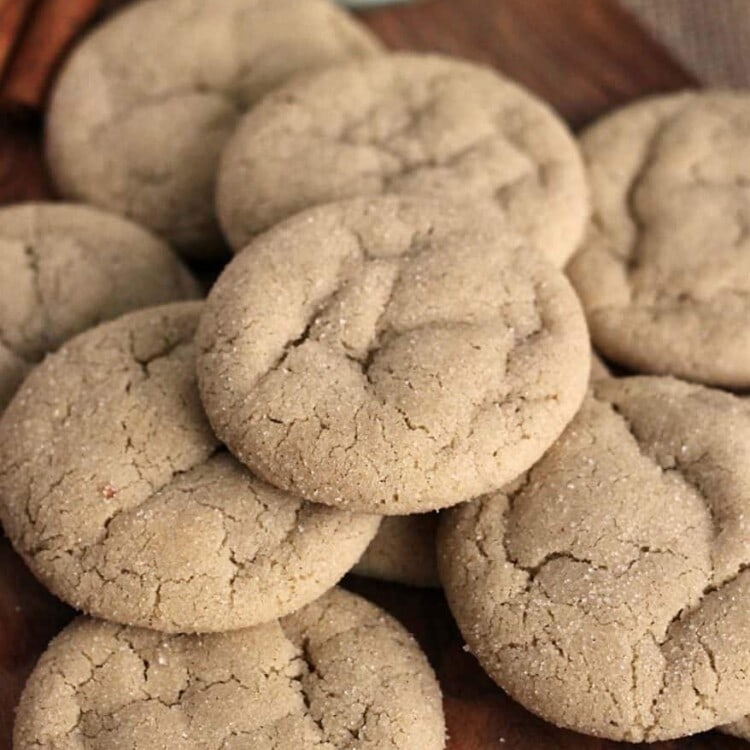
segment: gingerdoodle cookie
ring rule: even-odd
[[[387,193],[428,195],[486,205],[520,233],[555,265],[562,266],[579,244],[588,214],[588,194],[579,150],[564,124],[546,104],[488,67],[437,55],[397,54],[341,65],[289,83],[268,96],[240,122],[222,157],[217,184],[217,205],[221,224],[234,250],[240,250],[254,235],[299,210],[334,200]]]
[[[590,378],[592,382],[598,380],[612,376],[607,366],[595,352],[592,352],[591,361]]]
[[[469,647],[496,682],[526,707],[557,725],[616,740],[655,741],[699,732],[750,714],[750,536],[746,522],[750,508],[750,409],[742,398],[669,378],[637,377],[597,381],[576,418],[538,464],[505,491],[488,495],[445,514],[438,532],[438,565],[449,603]]]
[[[737,92],[695,92],[650,99],[625,108],[593,125],[582,135],[581,143],[591,184],[593,219],[584,243],[569,265],[569,276],[582,299],[595,345],[607,358],[637,372],[673,374],[690,380],[732,388],[750,387],[750,213],[750,140],[750,94]]]
[[[0,412],[31,367],[73,335],[101,322],[138,308],[198,296],[198,285],[167,245],[142,228],[115,215],[81,205],[43,202],[20,204],[0,209]]]
[[[325,0],[146,0],[117,13],[86,37],[69,58],[53,91],[48,115],[46,146],[48,161],[56,186],[64,196],[99,205],[134,219],[166,237],[188,255],[210,258],[225,253],[213,210],[214,183],[220,152],[241,114],[267,92],[296,73],[378,53],[380,45],[370,33],[342,9]]]
[[[440,583],[437,571],[435,540],[438,518],[437,513],[429,513],[406,516],[390,516],[383,519],[377,534],[359,561],[350,572],[365,577],[423,587],[439,587]]]
[[[292,616],[253,628],[205,636],[165,634],[83,618],[75,621],[51,643],[33,672],[22,695],[14,730],[14,750],[51,750],[64,747],[85,750],[124,748],[185,750],[271,748],[275,750],[348,750],[356,747],[371,750],[443,750],[445,737],[440,688],[427,660],[410,634],[392,618],[365,600],[337,588]]]
[[[198,334],[198,376],[203,404],[218,436],[239,459],[272,484],[320,503],[386,515],[407,515],[456,504],[509,482],[532,465],[558,436],[580,405],[588,380],[590,349],[580,305],[564,276],[488,215],[445,203],[391,196],[331,204],[301,213],[259,237],[228,265],[207,299]]]
[[[750,718],[746,717],[731,724],[722,726],[718,728],[720,732],[727,734],[746,740],[750,741]]]
[[[137,312],[79,335],[32,372],[0,420],[0,512],[6,533],[37,577],[59,597],[82,611],[118,622],[172,632],[229,630],[265,622],[302,607],[328,590],[354,565],[376,533],[379,519],[311,504],[260,482],[221,448],[201,409],[195,380],[193,339],[202,303],[181,303]],[[331,540],[335,540],[336,554],[331,556]]]

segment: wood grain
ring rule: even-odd
[[[692,86],[696,83],[612,0],[434,0],[409,6],[396,6],[362,13],[363,20],[393,49],[436,50],[489,63],[529,87],[552,104],[573,127],[579,127],[608,109],[645,95]],[[632,746],[585,737],[550,726],[515,704],[485,676],[474,659],[463,650],[463,643],[440,592],[415,590],[351,578],[346,585],[391,611],[418,637],[435,668],[443,687],[450,738],[447,750],[614,750]],[[48,640],[71,615],[68,610],[36,584],[5,540],[0,540],[0,750],[10,750],[10,730],[13,710],[23,679]],[[41,121],[37,119],[14,120],[0,118],[0,203],[51,196],[41,154]],[[746,744],[713,732],[693,738],[649,746],[656,750],[740,750]],[[123,4],[122,0],[103,0],[109,9]]]
[[[528,87],[555,107],[573,127],[579,127],[608,109],[646,95],[695,85],[695,81],[613,0],[432,0],[423,4],[379,9],[362,13],[364,20],[392,49],[435,50],[490,64]]]
[[[14,553],[6,539],[0,537],[0,749],[11,750],[11,734],[14,708],[24,682],[44,646],[71,618],[72,612],[48,593],[34,579],[19,557]]]

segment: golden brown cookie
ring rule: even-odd
[[[91,330],[69,342],[32,372],[0,420],[0,512],[6,533],[37,577],[62,599],[83,611],[114,621],[172,632],[229,630],[269,621],[300,608],[328,590],[354,565],[376,533],[380,519],[311,504],[259,481],[223,449],[202,413],[195,380],[193,338],[202,304],[182,303],[139,311]]]
[[[676,375],[690,380],[737,389],[750,387],[750,155],[750,93],[708,92],[664,96],[639,102],[602,119],[583,134],[581,142],[591,184],[593,219],[584,243],[569,265],[569,275],[583,302],[595,346],[608,359],[636,372]]]
[[[561,267],[579,244],[588,214],[588,196],[579,150],[564,124],[545,103],[488,67],[437,55],[397,54],[341,65],[292,82],[269,95],[242,120],[223,153],[217,187],[217,203],[221,224],[232,246],[239,251],[256,234],[299,210],[334,200],[388,193],[428,195],[485,206],[508,223],[554,264]]]
[[[52,94],[47,123],[46,151],[54,180],[62,195],[98,205],[131,217],[173,241],[184,252],[195,257],[211,257],[225,253],[213,212],[214,182],[220,151],[241,115],[264,94],[296,73],[375,54],[381,48],[376,39],[347,13],[326,0],[145,0],[120,11],[83,39],[66,64]]]
[[[390,196],[332,204],[299,214],[259,237],[230,263],[210,293],[198,333],[198,374],[203,404],[220,439],[242,461],[270,483],[314,501],[384,515],[405,515],[452,505],[503,485],[532,465],[562,431],[581,403],[589,374],[589,342],[579,303],[563,275],[487,214],[422,199]]]
[[[655,741],[699,732],[750,714],[750,534],[746,525],[750,510],[750,407],[736,396],[667,378],[640,377],[597,381],[577,417],[539,463],[512,486],[446,513],[438,533],[438,564],[449,603],[469,647],[492,678],[524,706],[557,725],[616,740]]]
[[[198,296],[198,285],[167,245],[142,228],[115,215],[81,205],[58,203],[25,203],[0,209],[0,412],[31,367],[73,335],[101,322],[135,309]]]
[[[163,634],[80,617],[52,642],[28,681],[18,710],[14,733],[14,750],[102,749],[237,750],[302,750],[310,747],[319,750],[443,750],[445,735],[440,689],[429,664],[412,637],[397,622],[367,601],[337,588],[296,614],[275,622],[245,630],[201,636]]]
[[[405,516],[392,516],[384,518],[376,535],[359,561],[352,569],[351,573],[365,577],[423,587],[440,587],[437,569],[435,543],[438,515],[434,513]]]

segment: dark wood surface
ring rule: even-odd
[[[441,51],[489,63],[524,84],[551,103],[575,129],[607,110],[645,95],[692,86],[696,83],[612,0],[429,0],[410,6],[385,8],[363,13],[363,19],[391,48]],[[448,750],[612,750],[629,747],[560,730],[539,720],[514,703],[485,676],[472,657],[463,651],[463,643],[440,593],[352,579],[346,585],[393,612],[418,637],[436,669],[444,692],[449,734]],[[68,620],[72,613],[38,585],[5,540],[0,539],[0,750],[9,750],[13,708],[26,675],[49,638]],[[0,204],[51,196],[40,147],[43,121],[37,113],[20,116],[0,115]],[[746,744],[715,733],[653,746],[654,750],[739,750]]]

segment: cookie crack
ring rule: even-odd
[[[161,347],[155,352],[146,356],[139,356],[136,352],[135,332],[129,331],[129,342],[130,354],[134,362],[140,367],[142,374],[146,380],[151,377],[150,367],[156,362],[162,359],[167,359],[178,350],[182,348],[188,348],[192,346],[192,342],[179,339],[172,341],[165,341],[163,347]]]
[[[689,488],[699,496],[704,507],[709,515],[713,532],[713,540],[711,546],[711,579],[716,575],[715,556],[717,552],[716,546],[722,530],[721,522],[717,515],[717,510],[711,498],[702,485],[698,477],[692,476],[691,470],[694,466],[703,462],[709,454],[706,452],[688,462],[685,457],[675,452],[669,455],[671,465],[661,463],[653,456],[644,450],[636,428],[616,403],[605,402],[620,419],[630,434],[641,455],[664,476],[672,474],[677,476],[685,487]],[[741,563],[734,576],[727,577],[726,582],[730,581],[744,569]],[[719,586],[724,583],[719,581]],[[708,590],[712,590],[709,585]]]
[[[312,700],[305,682],[306,678],[312,676],[322,680],[322,676],[318,673],[315,661],[310,651],[309,638],[303,638],[299,647],[300,651],[299,656],[305,666],[305,670],[293,678],[296,684],[305,708],[305,715],[311,719],[317,728],[318,736],[320,742],[326,741],[327,737],[327,733],[324,726],[323,718],[315,716],[312,704]]]
[[[648,141],[644,146],[642,155],[632,173],[632,179],[627,189],[623,203],[625,212],[635,230],[625,257],[620,256],[610,242],[604,246],[617,262],[625,262],[628,279],[640,264],[639,250],[646,227],[637,205],[637,194],[645,179],[649,168],[656,160],[656,149],[664,131],[690,107],[690,101],[680,107],[673,113],[658,124],[652,132]],[[595,211],[592,216],[592,222],[603,230],[606,226],[599,213]]]

